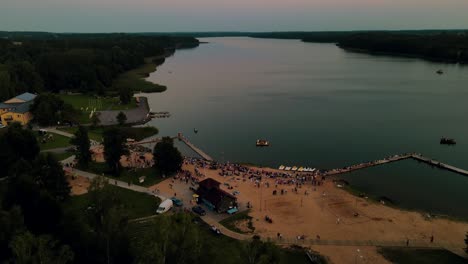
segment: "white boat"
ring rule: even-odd
[[[286,167],[285,169],[286,171],[290,171],[291,169],[291,167]]]
[[[297,166],[293,166],[292,169],[292,171],[297,171],[298,167],[297,169]]]
[[[311,172],[313,172],[317,170],[318,169],[315,168],[311,169]]]
[[[279,165],[279,170],[284,170],[285,168],[284,164],[283,166],[282,164],[280,167]]]

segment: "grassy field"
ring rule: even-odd
[[[66,159],[71,156],[75,154],[74,153],[68,152],[65,152],[61,153],[52,153],[50,154],[56,158],[54,159],[57,159],[59,161]]]
[[[143,193],[136,192],[118,187],[109,184],[106,188],[110,188],[114,195],[114,196],[118,197],[124,208],[124,210],[130,219],[133,219],[147,216],[154,215],[160,203],[161,202],[159,198]],[[72,196],[70,203],[70,209],[79,212],[85,212],[90,204],[89,198],[89,194],[84,194],[77,196]]]
[[[236,213],[230,217],[223,220],[220,223],[228,229],[235,232],[240,233],[251,233],[249,232],[245,232],[236,227],[236,222],[246,220],[250,220],[253,218],[252,217],[248,215],[249,211],[250,210],[246,210],[246,211]],[[255,228],[251,225],[249,225],[249,227],[253,232]]]
[[[243,255],[246,241],[238,241],[223,235],[216,235],[211,231],[209,226],[196,217],[193,221],[199,228],[199,239],[205,242],[205,246],[208,248],[216,248],[216,259],[223,260],[225,264],[236,263],[245,263],[241,257]],[[280,254],[280,264],[305,264],[310,263],[305,253],[305,251],[299,248],[286,248],[276,247]],[[137,239],[142,234],[153,228],[157,228],[153,222],[146,222],[144,223],[132,223],[131,228],[133,236]],[[323,257],[316,255],[321,262],[318,263],[326,263]],[[215,261],[212,258],[211,261]]]
[[[149,82],[144,79],[149,76],[149,74],[155,71],[157,66],[152,60],[154,58],[147,58],[145,64],[138,68],[124,73],[119,76],[114,82],[110,90],[115,91],[119,91],[121,87],[127,87],[131,90],[137,92],[144,92],[148,93],[155,92],[162,92],[168,89],[164,86],[160,85]]]
[[[125,132],[127,138],[132,138],[138,141],[148,137],[154,136],[154,135],[158,134],[158,129],[153,127],[120,127]],[[96,141],[101,142],[103,137],[103,133],[105,129],[104,127],[98,127],[94,128],[88,127],[88,132],[89,138]],[[77,131],[78,127],[69,127],[65,128],[60,128],[60,130],[73,134]]]
[[[100,142],[102,141],[103,134],[104,128],[100,127],[93,128],[89,127],[88,128],[88,135],[91,140],[94,140]],[[59,130],[73,134],[75,134],[78,129],[78,127],[67,127],[65,128],[59,128]]]
[[[89,116],[92,110],[100,111],[103,110],[125,110],[132,109],[137,107],[135,98],[132,98],[132,101],[128,104],[124,105],[120,104],[120,101],[118,97],[97,97],[93,95],[82,94],[72,95],[64,94],[58,95],[64,102],[72,105],[76,109],[81,111],[78,121],[83,124],[90,123],[90,118]]]
[[[38,132],[35,132],[39,145],[41,150],[46,150],[58,148],[62,148],[66,147],[71,146],[70,142],[70,138],[60,135],[52,133],[49,132],[48,135],[52,135],[53,137],[54,138],[45,141],[45,143],[41,143],[44,142],[41,140],[45,137],[41,136]]]
[[[135,98],[132,98],[132,101],[128,104],[124,105],[120,104],[120,99],[117,97],[97,97],[93,95],[82,94],[72,95],[62,94],[58,96],[66,103],[71,104],[74,108],[79,109],[85,111],[88,107],[88,111],[95,108],[97,111],[104,110],[125,110],[132,109],[137,107]]]
[[[422,264],[459,264],[468,263],[468,260],[461,257],[450,252],[446,250],[438,249],[419,249],[399,247],[384,247],[379,249],[379,253],[383,255],[386,259],[393,263],[406,264],[411,264],[415,263]]]
[[[125,182],[129,182],[134,185],[138,185],[147,187],[159,183],[167,178],[162,178],[160,174],[153,168],[138,169],[134,170],[123,169],[120,176],[117,177],[111,174],[109,168],[106,163],[99,163],[93,162],[89,164],[88,168],[81,168],[81,169],[97,174],[101,175],[103,174],[107,177],[113,179],[119,180]],[[146,176],[144,183],[139,183],[139,177]]]

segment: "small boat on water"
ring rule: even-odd
[[[282,164],[280,167],[279,165],[279,170],[284,170],[285,168],[284,164],[283,166]]]
[[[256,144],[257,147],[262,147],[269,146],[269,142],[267,140],[261,139],[257,139]]]
[[[440,144],[447,145],[455,145],[456,143],[455,139],[450,138],[446,138],[444,137],[440,139]]]
[[[439,69],[436,73],[440,75],[444,73],[443,70]]]
[[[291,167],[286,167],[285,169],[286,171],[290,171],[291,169]]]
[[[303,172],[304,170],[304,168],[303,167],[299,167],[298,170],[299,172]]]
[[[198,133],[198,129],[195,129],[194,127],[194,132],[195,134]]]
[[[293,166],[292,169],[292,171],[297,171],[298,169],[298,167],[297,166]]]

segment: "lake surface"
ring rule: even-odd
[[[195,49],[179,51],[147,79],[168,86],[168,90],[160,94],[148,94],[150,105],[153,111],[169,111],[173,115],[168,119],[155,119],[150,124],[160,129],[160,135],[175,135],[180,131],[195,144],[217,160],[225,161],[246,162],[276,167],[282,164],[323,168],[340,167],[404,152],[416,152],[468,170],[468,66],[432,63],[417,59],[379,56],[347,52],[331,44],[302,43],[296,40],[284,40],[237,38],[208,38],[200,40],[208,42]],[[344,176],[353,186],[375,195],[388,196],[404,207],[468,218],[468,178],[411,161],[405,161],[357,172]],[[457,145],[453,147],[440,145],[439,140],[443,135],[457,139]],[[268,139],[272,145],[267,148],[256,148],[255,141],[260,138]],[[439,75],[434,72],[442,68],[446,74]],[[199,130],[198,135],[193,132],[194,128]]]

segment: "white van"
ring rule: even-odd
[[[170,210],[173,206],[173,201],[170,199],[166,199],[160,204],[156,212],[158,214],[162,214]]]

